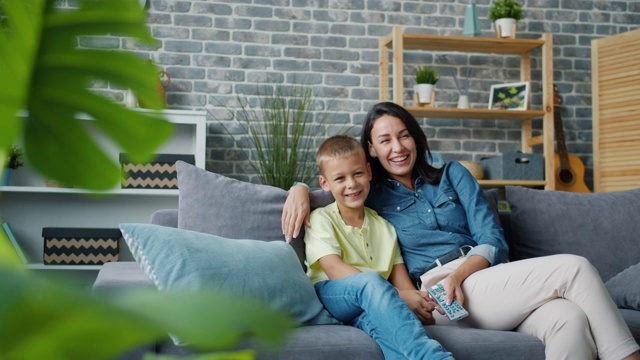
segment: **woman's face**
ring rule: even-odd
[[[399,118],[385,114],[376,120],[373,125],[371,132],[371,141],[369,144],[369,152],[372,157],[377,157],[382,165],[390,175],[394,179],[400,182],[408,188],[413,190],[413,181],[412,176],[417,154],[416,145],[414,140],[406,126]]]

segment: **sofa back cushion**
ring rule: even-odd
[[[176,165],[179,189],[178,228],[206,233],[232,239],[253,239],[267,241],[284,241],[284,236],[281,229],[281,217],[283,206],[287,196],[287,192],[275,187],[250,183],[241,181],[210,172],[184,162],[178,161]],[[299,258],[303,257],[304,245],[302,235],[290,242]]]
[[[178,228],[206,233],[232,239],[253,239],[267,241],[285,241],[281,226],[282,210],[288,194],[285,190],[271,186],[244,182],[207,171],[187,163],[178,161],[176,165],[179,189]],[[304,231],[290,242],[303,266],[305,258],[304,251]],[[311,199],[312,208],[327,205],[333,199],[318,191]]]
[[[606,281],[626,268],[640,262],[640,247],[638,243],[640,231],[640,189],[608,193],[590,193],[586,194],[555,191],[534,190],[521,187],[506,187],[506,198],[511,208],[511,256],[513,260],[563,253],[580,255],[588,259],[598,270],[603,280]]]

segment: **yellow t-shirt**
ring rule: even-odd
[[[390,275],[393,265],[403,263],[397,241],[397,236],[394,227],[381,217],[373,210],[365,207],[365,216],[362,228],[353,227],[346,224],[341,217],[336,202],[327,206],[314,210],[310,217],[311,226],[305,229],[305,244],[307,273],[313,284],[329,279],[320,266],[318,260],[325,256],[334,254],[340,256],[345,263],[351,265],[364,272],[377,272],[387,280]]]

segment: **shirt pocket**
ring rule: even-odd
[[[424,225],[421,220],[421,217],[417,208],[416,199],[410,198],[387,203],[380,207],[378,212],[381,216],[392,224],[397,231],[401,231],[418,226]]]
[[[450,191],[446,191],[439,195],[434,203],[434,209],[438,223],[441,225],[442,230],[458,232],[465,227],[466,221],[466,214],[462,206],[459,201],[458,194],[451,190]]]

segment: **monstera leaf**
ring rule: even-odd
[[[25,153],[31,165],[45,175],[75,186],[92,189],[108,189],[114,187],[120,179],[120,169],[116,160],[106,155],[96,141],[96,133],[87,129],[87,121],[78,119],[79,114],[86,114],[95,119],[95,126],[101,134],[117,145],[135,161],[148,160],[154,150],[168,139],[173,131],[173,125],[162,119],[160,113],[141,112],[128,109],[90,90],[90,82],[97,80],[107,81],[122,88],[129,88],[151,108],[160,109],[162,104],[157,88],[157,69],[134,54],[120,51],[83,49],[77,46],[79,36],[111,35],[132,37],[142,42],[154,42],[145,25],[145,15],[136,0],[80,0],[76,9],[58,9],[53,0],[0,0],[0,14],[4,15],[0,37],[0,78],[5,86],[0,87],[0,148],[5,149],[23,133]],[[19,110],[27,110],[26,116],[18,116]]]
[[[81,291],[35,278],[27,274],[7,271],[0,266],[0,288],[3,294],[0,298],[0,359],[111,359],[137,346],[163,340],[169,341],[168,331],[190,341],[193,348],[205,351],[221,351],[237,344],[250,334],[260,341],[273,344],[281,339],[281,334],[294,326],[293,321],[282,315],[271,311],[263,305],[249,300],[233,298],[217,293],[203,291],[191,293],[160,293],[156,290],[122,294],[104,300]],[[244,351],[234,355],[238,358],[253,358],[253,353]],[[227,353],[223,358],[229,359],[231,355]],[[210,353],[206,358],[215,358]]]
[[[101,145],[105,141],[117,145],[134,161],[145,161],[172,134],[173,126],[164,120],[159,112],[129,110],[89,90],[91,81],[107,81],[123,88],[129,88],[149,107],[157,109],[162,105],[157,90],[157,69],[131,53],[77,48],[78,37],[106,35],[133,37],[143,42],[153,42],[145,25],[145,16],[137,0],[77,0],[73,9],[57,9],[54,0],[0,0],[0,160],[3,164],[11,143],[22,142],[29,163],[42,174],[79,187],[98,190],[113,188],[121,178],[118,164],[103,152]],[[108,359],[137,346],[168,338],[169,331],[192,345],[195,349],[216,350],[229,349],[243,339],[252,338],[272,343],[294,325],[289,318],[249,300],[229,298],[220,294],[204,292],[177,294],[152,292],[101,298],[42,279],[24,269],[6,236],[0,231],[0,359]],[[190,359],[246,359],[254,357],[251,351],[195,355]],[[78,120],[88,116],[94,120]]]

